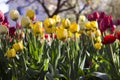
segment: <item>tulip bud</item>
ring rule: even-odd
[[[26,12],[26,16],[30,18],[32,21],[35,17],[36,18],[35,12],[33,10],[29,10]]]
[[[0,34],[3,34],[8,32],[9,31],[7,27],[3,25],[0,25]]]
[[[94,44],[94,48],[97,48],[95,49],[100,50],[102,45],[103,44],[99,42]]]
[[[92,14],[89,14],[87,17],[89,21],[93,21],[93,17],[94,18]]]
[[[72,23],[70,26],[69,30],[73,33],[78,32],[80,29],[79,25],[76,23]]]
[[[16,52],[14,48],[11,49],[7,51],[7,56],[8,58],[12,58],[16,56]]]
[[[98,12],[94,12],[93,15],[93,16],[96,21],[97,18],[98,20],[100,16]]]
[[[55,24],[55,19],[51,18],[47,18],[44,22],[44,26],[49,28],[53,27],[56,23]]]
[[[16,10],[11,10],[10,13],[10,17],[13,21],[17,21],[19,17],[19,12]]]
[[[117,33],[117,39],[120,40],[120,31],[118,32]]]
[[[37,36],[37,34],[43,34],[44,30],[43,32],[43,26],[42,22],[36,22],[34,25],[34,26],[33,30],[35,35]]]
[[[99,29],[95,31],[95,34],[97,37],[102,35],[101,34],[101,33]]]
[[[13,47],[16,51],[20,51],[24,49],[24,45],[23,45],[22,41],[19,42],[14,44]]]
[[[62,22],[63,27],[66,29],[68,29],[69,28],[71,23],[69,19],[63,19]]]
[[[53,18],[53,20],[54,18],[56,23],[60,23],[61,21],[61,17],[58,15],[54,15]]]
[[[68,35],[67,32],[67,30],[62,28],[61,28],[56,31],[57,39],[62,40],[66,39]]]
[[[84,15],[80,15],[79,19],[82,23],[83,22],[87,19],[86,18]]]
[[[27,17],[23,17],[21,20],[21,23],[22,27],[29,27],[30,21],[31,20]]]
[[[23,32],[20,33],[20,38],[23,39],[25,38],[25,33]]]
[[[100,18],[104,18],[105,14],[106,13],[102,12],[100,14]]]
[[[16,28],[14,27],[10,27],[9,30],[9,35],[14,36],[15,34]]]
[[[4,20],[4,14],[0,9],[0,22],[3,22]]]

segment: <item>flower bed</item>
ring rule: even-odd
[[[10,18],[16,23],[15,27],[11,27],[9,21],[8,23],[7,19],[1,11],[0,12],[0,53],[1,51],[0,58],[0,79],[3,80],[58,80],[77,80],[81,79],[86,80],[99,80],[96,77],[103,80],[107,80],[104,78],[98,77],[103,74],[99,74],[99,76],[97,76],[95,72],[97,72],[106,73],[106,77],[111,79],[114,80],[118,80],[120,77],[120,65],[119,59],[120,61],[119,48],[120,33],[119,30],[119,21],[116,25],[113,21],[113,20],[112,16],[105,15],[104,11],[100,13],[96,12],[92,13],[94,14],[89,14],[86,19],[86,17],[82,15],[79,18],[79,23],[73,22],[72,22],[68,19],[61,18],[59,15],[55,15],[51,18],[47,18],[43,22],[35,20],[36,16],[34,12],[35,11],[29,10],[27,11],[25,16],[21,18],[21,23],[18,22],[19,17],[19,13],[17,10],[14,10],[10,11]]]

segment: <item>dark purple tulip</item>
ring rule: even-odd
[[[102,12],[101,11],[99,19],[100,18],[104,18],[105,14],[106,13]]]
[[[93,15],[94,20],[95,20],[99,19],[99,15],[100,16],[98,12],[94,12]]]
[[[104,20],[101,20],[99,24],[99,28],[101,32],[104,32],[106,29],[105,25]]]
[[[120,20],[118,20],[114,23],[117,25],[120,25]]]
[[[10,36],[14,36],[15,34],[16,28],[14,27],[9,27],[9,34]]]
[[[88,18],[89,21],[92,21],[94,18],[92,14],[88,14],[87,18]]]

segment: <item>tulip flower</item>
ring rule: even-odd
[[[79,31],[80,29],[79,25],[76,23],[72,23],[70,26],[69,30],[73,33],[75,33]]]
[[[87,17],[89,21],[93,21],[94,19],[93,15],[91,14],[90,13]]]
[[[63,19],[62,22],[63,27],[66,29],[68,29],[70,27],[71,23],[69,19]]]
[[[113,43],[116,39],[116,37],[110,34],[111,35],[107,35],[103,38],[103,42],[102,43],[106,45],[107,44]]]
[[[13,21],[17,21],[19,17],[19,12],[16,10],[11,10],[10,13],[10,17]]]
[[[14,48],[16,52],[19,51],[23,50],[24,48],[24,46],[21,40],[20,42],[13,44],[13,48]]]
[[[53,18],[53,20],[54,18],[56,23],[60,23],[61,21],[61,17],[58,15],[54,15]]]
[[[8,32],[9,31],[7,27],[3,25],[0,25],[0,34],[3,34]]]
[[[21,26],[24,27],[29,27],[30,21],[31,20],[27,17],[22,17],[21,22]]]
[[[120,40],[120,31],[118,32],[117,33],[117,39]]]
[[[2,25],[4,25],[8,27],[9,29],[10,25],[6,16],[4,18],[4,22],[3,20]]]
[[[94,48],[98,50],[100,50],[102,46],[102,43],[98,42],[94,44]]]
[[[44,35],[45,39],[48,39],[49,35],[47,34]]]
[[[32,20],[35,18],[36,18],[35,12],[32,10],[27,10],[26,15],[28,17]]]
[[[12,58],[16,56],[16,52],[14,48],[11,49],[7,51],[7,56],[8,58]]]
[[[102,35],[101,34],[101,33],[99,29],[95,31],[95,34],[97,37]]]
[[[35,35],[37,36],[37,34],[43,34],[44,30],[43,32],[43,26],[42,22],[36,22],[34,25],[33,30]]]
[[[102,12],[100,14],[100,18],[104,18],[105,14],[106,13]]]
[[[16,31],[16,28],[14,27],[9,27],[9,34],[10,36],[14,36]]]
[[[57,39],[61,40],[65,40],[67,38],[68,34],[67,35],[67,30],[63,28],[61,28],[56,31]]]
[[[53,27],[54,25],[55,27],[56,21],[55,23],[55,19],[51,18],[47,18],[44,22],[44,27],[49,28]]]
[[[94,12],[93,15],[94,20],[100,19],[99,18],[100,16],[98,12]]]
[[[0,9],[0,22],[4,21],[4,14]]]

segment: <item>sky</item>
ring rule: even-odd
[[[7,0],[0,0],[0,10],[4,13],[5,13],[9,11],[9,5],[5,4],[6,1],[9,1]]]

